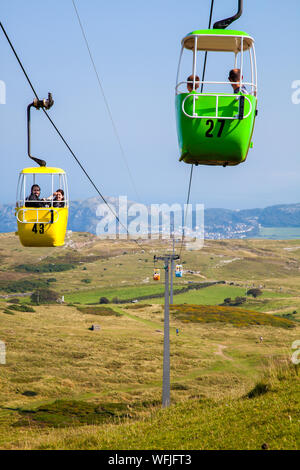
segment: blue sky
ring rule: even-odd
[[[71,0],[2,0],[1,19],[40,97],[46,97],[49,90],[53,93],[55,105],[49,112],[67,140],[103,193],[108,196],[127,195],[129,199],[147,203],[170,202],[185,203],[190,166],[179,162],[174,109],[174,89],[181,39],[191,30],[207,28],[210,0],[184,2],[175,0],[155,0],[144,2],[135,0],[107,2],[96,0],[75,0],[88,38],[95,62],[117,127],[138,195],[133,186],[127,171],[86,50]],[[299,141],[300,105],[291,104],[292,82],[300,79],[299,40],[300,10],[299,0],[284,2],[277,0],[245,0],[244,15],[235,23],[234,28],[246,31],[255,38],[258,64],[259,92],[259,113],[254,134],[254,147],[249,153],[246,163],[230,168],[200,166],[194,169],[191,202],[204,203],[206,207],[248,208],[300,201],[300,160]],[[2,129],[0,145],[2,168],[1,172],[0,203],[14,202],[18,172],[22,168],[31,165],[26,153],[26,106],[33,100],[33,95],[3,35],[0,43],[1,65],[0,79],[6,83],[6,105],[0,105],[0,117]],[[32,154],[46,158],[48,165],[63,167],[68,173],[71,199],[79,199],[94,196],[94,191],[40,111],[32,111]],[[237,0],[215,0],[213,21],[229,16],[236,10]],[[220,72],[217,63],[208,57],[208,74],[213,76]],[[225,79],[229,71],[224,70]]]

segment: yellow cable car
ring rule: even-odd
[[[55,247],[64,245],[65,234],[67,226],[69,201],[67,183],[65,171],[59,168],[49,167],[39,167],[25,168],[20,172],[17,194],[16,210],[15,214],[17,219],[18,230],[17,234],[23,246],[40,247]],[[51,194],[44,193],[47,189]],[[39,197],[44,194],[49,197]]]
[[[31,119],[30,114],[33,107],[38,110],[42,108],[48,110],[53,106],[54,102],[51,93],[48,93],[48,99],[39,100],[37,97],[27,107],[27,126],[28,154],[29,158],[37,163],[40,167],[31,167],[23,169],[19,176],[16,207],[15,214],[17,219],[18,231],[16,232],[23,246],[36,247],[55,247],[64,245],[68,216],[69,199],[67,183],[65,171],[59,168],[51,167],[47,167],[45,161],[31,155],[31,127],[30,123]]]
[[[153,274],[153,280],[155,281],[159,281],[160,279],[160,269],[154,269]]]

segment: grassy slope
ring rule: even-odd
[[[48,436],[46,442],[39,439],[33,442],[34,447],[50,449],[122,449],[126,450],[135,449],[217,449],[261,449],[262,444],[267,443],[269,449],[299,449],[300,442],[299,425],[300,414],[299,385],[299,379],[293,377],[277,383],[273,386],[273,390],[264,395],[253,399],[243,398],[235,400],[226,400],[218,403],[211,400],[196,401],[192,400],[183,404],[176,405],[165,411],[158,411],[142,422],[96,427],[89,429],[82,430],[75,429]]]
[[[289,357],[291,342],[299,338],[300,325],[290,331],[268,326],[235,327],[217,324],[185,324],[175,318],[171,318],[171,396],[174,407],[166,412],[155,412],[149,422],[149,410],[139,412],[138,423],[62,429],[17,427],[10,426],[18,420],[18,412],[7,408],[28,407],[34,408],[59,398],[66,400],[72,399],[98,403],[112,401],[131,404],[161,399],[163,313],[160,304],[136,310],[112,306],[122,317],[81,314],[76,308],[64,306],[38,307],[36,313],[16,312],[13,316],[3,313],[5,305],[3,299],[0,305],[0,339],[5,341],[7,348],[7,366],[0,366],[0,402],[6,409],[0,409],[0,446],[8,448],[56,447],[127,448],[171,448],[196,448],[229,448],[233,447],[254,448],[261,445],[261,440],[272,443],[273,448],[294,448],[296,440],[294,424],[295,379],[288,379],[286,383],[287,396],[279,383],[276,391],[254,400],[239,399],[262,376],[266,362],[273,358]],[[177,287],[184,287],[188,281],[223,280],[234,283],[191,292],[177,296],[176,303],[218,304],[226,297],[241,295],[247,287],[263,285],[264,296],[258,299],[248,299],[246,308],[261,311],[290,312],[296,309],[300,313],[299,280],[300,254],[300,241],[230,240],[206,242],[203,251],[184,254],[184,267],[196,272],[174,282]],[[62,273],[46,273],[39,276],[44,279],[54,276],[58,281],[50,286],[65,295],[67,299],[84,303],[96,301],[102,296],[136,296],[141,292],[154,292],[163,288],[163,282],[158,284],[151,281],[153,253],[159,254],[169,246],[160,242],[149,244],[149,250],[142,254],[133,243],[101,242],[86,234],[73,234],[73,238],[79,254],[99,254],[105,258],[97,262],[80,264],[75,270]],[[1,234],[1,255],[6,254],[0,269],[0,279],[18,279],[29,275],[13,272],[13,264],[43,262],[47,256],[63,256],[74,251],[68,249],[38,250],[21,248],[13,235]],[[92,323],[100,324],[101,331],[92,332],[88,330]],[[192,410],[195,405],[202,419],[197,422]],[[217,417],[221,415],[227,426],[223,429]],[[86,287],[81,281],[86,277],[92,280]],[[188,429],[179,431],[178,421]],[[24,396],[27,391],[36,393],[36,396]],[[260,334],[265,338],[261,345],[258,340]],[[165,419],[166,431],[159,424]],[[174,332],[177,327],[180,332],[178,337]]]
[[[199,274],[185,274],[184,280],[176,279],[176,284],[182,284],[186,280],[200,281],[207,279],[224,279],[237,281],[244,286],[257,282],[262,283],[268,288],[277,283],[281,279],[282,288],[288,283],[291,292],[296,285],[299,274],[300,252],[300,242],[296,240],[283,241],[261,240],[225,240],[223,241],[206,241],[204,249],[194,252],[186,252],[183,257],[184,269],[199,271]],[[87,238],[81,234],[73,234],[74,242],[78,255],[100,255],[104,257],[113,256],[95,263],[88,264],[82,263],[75,271],[54,274],[58,280],[65,280],[72,287],[85,289],[80,280],[84,278],[91,277],[93,284],[87,288],[116,287],[116,281],[129,285],[139,284],[144,281],[151,280],[153,265],[153,254],[160,254],[169,247],[167,242],[143,242],[143,248],[146,247],[146,252],[142,253],[134,242],[99,241],[94,237]],[[1,272],[12,274],[12,268],[13,264],[29,263],[47,262],[47,258],[52,257],[60,258],[74,252],[74,249],[67,248],[39,249],[21,247],[16,237],[10,234],[0,234],[2,250],[1,255],[6,254],[6,258],[1,266]],[[15,277],[26,277],[26,274],[14,273]],[[50,274],[42,274],[42,278],[47,278]],[[65,290],[65,285],[57,287]]]
[[[100,241],[88,234],[72,234],[73,248],[51,249],[25,249],[19,245],[17,238],[11,234],[0,234],[2,250],[0,254],[6,255],[0,269],[0,280],[41,279],[56,278],[57,282],[52,283],[51,287],[65,295],[66,301],[84,303],[97,302],[101,296],[125,298],[159,292],[163,291],[163,280],[156,284],[152,279],[153,255],[169,249],[168,241],[143,242],[144,254],[134,242]],[[278,314],[298,311],[296,318],[300,319],[299,275],[300,263],[300,240],[275,241],[271,240],[225,240],[223,241],[206,241],[203,249],[195,252],[185,252],[183,257],[184,269],[193,271],[193,274],[186,272],[183,279],[175,279],[173,288],[186,286],[187,282],[196,282],[216,280],[224,280],[229,283],[225,286],[220,286],[179,295],[174,298],[175,303],[219,304],[226,298],[244,294],[247,288],[254,286],[263,286],[264,296],[254,301],[250,297],[247,307],[259,311],[270,311]],[[65,258],[75,253],[80,256],[99,255],[104,259],[90,263],[81,262],[75,270],[58,273],[43,273],[39,275],[31,275],[14,272],[13,265],[23,263],[32,263],[47,262],[48,257]],[[162,303],[163,299],[154,299],[154,303]],[[84,284],[83,279],[91,279],[89,284]]]
[[[58,400],[78,400],[95,404],[111,402],[132,404],[161,399],[162,357],[162,308],[156,305],[137,309],[113,307],[121,316],[101,316],[82,313],[72,306],[36,306],[36,313],[20,312],[10,315],[0,312],[0,330],[7,347],[7,364],[0,367],[1,388],[0,393],[0,446],[5,448],[16,447],[43,447],[51,440],[51,446],[59,446],[65,430],[41,427],[11,426],[20,419],[17,408],[34,408]],[[300,326],[289,330],[267,326],[256,326],[237,328],[230,325],[212,324],[185,324],[171,316],[171,397],[173,405],[199,398],[209,400],[207,409],[215,409],[217,421],[219,403],[226,398],[232,407],[237,406],[231,400],[241,396],[249,390],[264,372],[266,365],[272,357],[277,361],[289,355],[291,343],[299,337]],[[123,425],[119,427],[107,424],[110,435],[105,434],[108,441],[102,441],[103,428],[86,427],[72,431],[74,441],[64,445],[87,447],[100,445],[116,447],[136,445],[136,441],[118,440],[123,433]],[[141,441],[146,448],[165,445],[166,433],[159,434],[158,426],[161,418],[157,417],[157,428],[153,430],[153,439]],[[133,430],[133,437],[141,427],[141,421],[148,420],[149,412],[142,407],[136,418],[139,422]],[[88,329],[94,322],[100,325],[101,331],[92,332]],[[187,431],[186,440],[181,442],[182,448],[190,445]],[[261,334],[265,339],[261,345],[258,339]],[[179,335],[175,335],[175,328],[179,328]],[[35,396],[28,396],[28,392],[34,392]],[[174,446],[177,439],[174,435]]]

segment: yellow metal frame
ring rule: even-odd
[[[17,233],[23,246],[42,247],[48,247],[63,246],[67,227],[68,213],[68,208],[56,208],[52,207],[46,208],[28,208],[24,206],[20,208],[16,208],[16,212],[18,228],[18,232]],[[54,218],[53,223],[51,223],[51,211],[53,211]]]

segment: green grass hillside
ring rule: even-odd
[[[63,432],[58,436],[48,436],[48,443],[41,443],[39,438],[36,443],[36,448],[53,449],[121,449],[125,450],[136,449],[176,449],[180,450],[197,449],[231,450],[238,449],[261,449],[263,445],[272,450],[289,449],[298,450],[300,445],[299,421],[300,417],[299,378],[293,377],[279,381],[264,394],[254,398],[242,398],[235,400],[225,400],[219,403],[211,400],[194,400],[174,406],[167,410],[154,412],[151,417],[139,422],[129,423],[97,428],[82,430],[73,429],[67,433]]]
[[[160,411],[162,375],[163,323],[163,309],[158,305],[129,304],[122,306],[80,306],[48,305],[34,306],[33,312],[8,309],[9,304],[4,304],[0,313],[1,340],[5,341],[7,364],[0,366],[0,448],[76,448],[165,448],[176,447],[181,438],[180,448],[207,448],[212,445],[221,446],[220,441],[213,443],[213,430],[222,410],[228,422],[228,436],[224,448],[229,444],[229,424],[233,411],[238,410],[236,426],[243,422],[246,414],[255,406],[243,398],[265,374],[270,363],[280,363],[288,359],[292,352],[291,345],[299,336],[300,329],[296,321],[293,328],[284,329],[271,318],[269,324],[252,324],[251,314],[242,326],[230,318],[225,322],[186,322],[171,313],[171,396],[172,408],[165,413]],[[184,440],[182,433],[173,433],[173,428],[178,427],[178,413],[187,418],[187,427],[192,417],[191,409],[199,406],[199,421],[191,427],[203,426],[203,417],[211,420],[211,440],[206,436],[206,427],[198,439],[190,439],[191,434],[188,428]],[[237,442],[244,448],[259,445],[253,440],[243,441],[242,434],[238,442],[232,433],[232,445]],[[285,432],[293,437],[284,447],[295,446],[294,421]],[[163,415],[172,431],[170,435],[159,426]],[[211,306],[196,307],[204,314],[210,315]],[[90,331],[92,324],[99,324],[99,330]],[[279,448],[283,444],[280,438],[276,444]],[[241,315],[232,308],[232,315]],[[272,401],[275,395],[271,392],[269,396]],[[146,430],[141,438],[140,429]],[[260,314],[263,319],[269,315]],[[258,339],[263,335],[263,343]]]
[[[168,241],[146,241],[140,249],[134,242],[101,240],[91,234],[72,234],[72,244],[60,249],[23,249],[12,234],[1,234],[0,301],[0,339],[6,346],[6,364],[0,364],[0,449],[44,449],[48,448],[113,449],[257,449],[264,443],[275,449],[295,449],[299,444],[299,378],[291,367],[292,344],[300,338],[300,297],[299,293],[300,241],[238,240],[208,241],[201,251],[183,252],[184,278],[174,280],[175,296],[170,312],[171,408],[161,410],[163,336],[163,270],[161,283],[152,281],[153,255],[164,253],[170,248]],[[65,303],[31,305],[29,293],[39,287],[52,290],[65,298]],[[219,305],[228,298],[247,297],[241,306]],[[263,294],[256,298],[245,294],[250,287],[260,288]],[[115,303],[121,300],[140,298],[144,299],[137,303]],[[109,304],[99,304],[99,297],[107,297]]]
[[[162,254],[170,248],[169,240],[142,241],[140,249],[136,243],[120,240],[100,240],[92,234],[73,233],[64,248],[52,249],[21,247],[17,238],[12,234],[0,234],[1,247],[0,288],[0,296],[30,292],[37,288],[51,288],[65,296],[65,300],[71,303],[78,302],[84,304],[99,302],[100,297],[105,296],[111,301],[116,298],[123,300],[155,295],[159,294],[163,295],[163,274],[160,282],[152,281],[153,256]],[[173,303],[180,304],[185,303],[207,305],[219,305],[228,297],[244,296],[247,290],[253,286],[262,288],[263,295],[256,299],[247,297],[247,308],[261,312],[268,312],[278,315],[294,315],[294,319],[300,320],[299,276],[300,268],[300,240],[256,240],[207,240],[202,250],[190,252],[184,250],[182,260],[184,271],[184,277],[174,279],[174,289],[181,289],[201,282],[224,281],[225,284],[175,295]],[[151,303],[163,304],[163,296],[151,300]],[[22,301],[27,302],[26,296]]]

